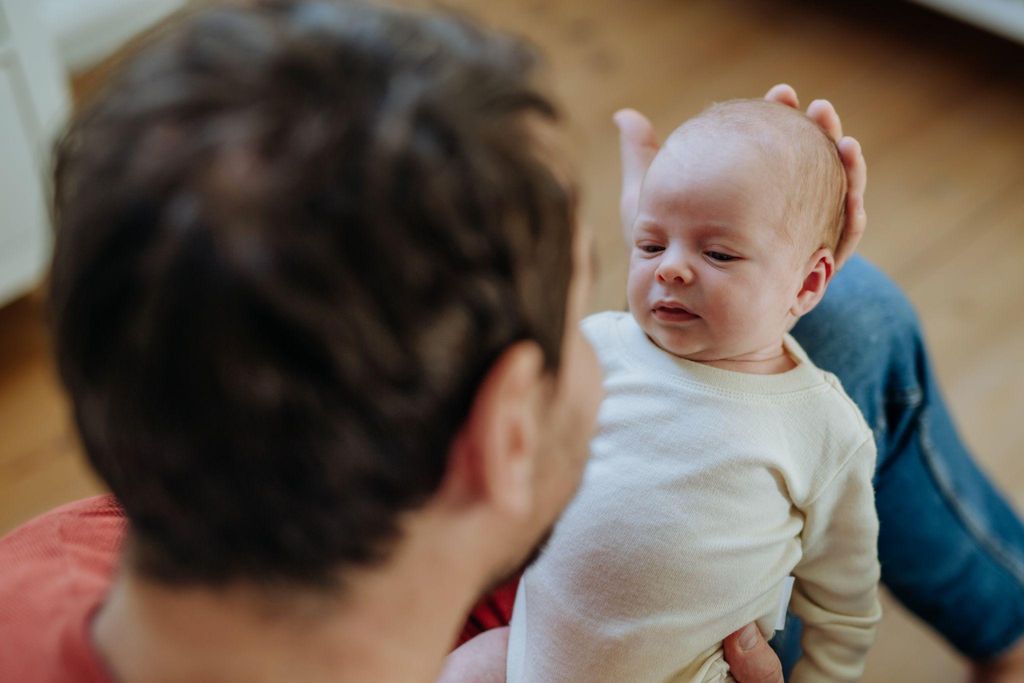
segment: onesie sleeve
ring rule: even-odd
[[[802,535],[803,557],[794,571],[796,582],[790,609],[804,621],[802,641],[803,656],[796,666],[790,680],[795,683],[858,681],[863,673],[866,654],[874,639],[876,626],[881,616],[877,590],[880,572],[877,556],[878,523],[872,485],[876,453],[873,439],[869,437],[853,454],[813,500],[803,508],[805,523]]]

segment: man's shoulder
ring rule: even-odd
[[[51,565],[68,566],[68,561],[77,566],[84,562],[89,566],[84,568],[102,572],[112,568],[126,527],[126,519],[123,511],[111,495],[101,495],[66,504],[30,520],[0,539],[0,591],[8,583],[4,580],[12,574],[31,574],[26,569]],[[2,562],[9,559],[17,563]]]
[[[0,662],[0,680],[56,680],[95,681],[81,669],[82,659],[91,660],[87,635],[87,620],[107,591],[115,571],[126,526],[125,515],[111,496],[98,496],[66,505],[46,513],[24,524],[0,539]]]

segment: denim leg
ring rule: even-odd
[[[880,527],[879,551],[883,581],[902,603],[942,634],[967,657],[980,661],[998,655],[1024,635],[1024,524],[973,461],[957,433],[930,368],[920,326],[910,304],[895,284],[863,258],[854,257],[835,278],[821,304],[798,324],[793,334],[818,366],[837,375],[873,429],[879,451],[875,483]],[[795,630],[786,629],[776,640],[786,663],[792,663]]]

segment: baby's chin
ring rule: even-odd
[[[666,330],[653,321],[648,321],[641,325],[649,340],[662,350],[674,356],[694,362],[707,363],[731,360],[750,351],[744,351],[742,342],[747,340],[731,340],[732,344],[708,344],[706,340],[693,339],[681,331]]]
[[[660,349],[674,356],[688,360],[699,362],[715,358],[716,349],[706,347],[692,340],[680,339],[682,335],[670,333],[656,325],[647,324],[641,326],[650,340]]]

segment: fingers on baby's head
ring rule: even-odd
[[[738,137],[750,143],[773,171],[777,191],[784,200],[784,225],[790,237],[799,244],[809,244],[814,250],[823,246],[835,251],[845,220],[846,175],[835,142],[812,120],[800,111],[781,104],[760,99],[737,99],[714,104],[684,123],[672,133],[665,145],[679,146],[695,139],[706,143],[727,137],[734,140]]]

